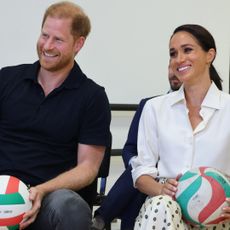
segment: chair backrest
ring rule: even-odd
[[[99,206],[104,198],[106,190],[107,178],[109,176],[110,166],[111,153],[112,143],[112,136],[110,133],[110,144],[106,149],[103,160],[101,164],[97,178],[97,189],[99,192],[97,190],[97,193],[95,199],[93,203],[94,206]]]
[[[112,136],[110,133],[110,145],[106,148],[105,152],[104,157],[99,170],[98,175],[97,177],[100,178],[104,178],[108,177],[110,168],[111,151],[112,141]]]

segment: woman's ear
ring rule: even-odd
[[[215,49],[211,48],[211,50],[210,48],[207,54],[207,63],[210,64],[214,61],[216,54],[216,53]]]

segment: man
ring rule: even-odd
[[[168,92],[177,91],[179,89],[182,83],[180,81],[175,75],[172,70],[172,67],[171,69],[169,65],[168,70],[168,78],[170,86],[170,91]]]
[[[103,88],[85,76],[74,59],[83,46],[86,38],[90,31],[90,20],[80,7],[70,2],[62,2],[51,5],[45,12],[42,24],[41,33],[37,43],[37,51],[39,59],[36,63],[3,68],[0,72],[0,108],[1,112],[0,121],[0,173],[16,176],[26,183],[30,185],[30,199],[32,203],[32,209],[26,212],[20,225],[20,229],[41,230],[63,230],[90,229],[91,221],[91,210],[86,202],[88,201],[84,191],[93,182],[97,175],[106,148],[109,144],[110,136],[109,127],[111,118],[108,99]],[[86,200],[85,201],[78,193],[78,191]]]
[[[131,172],[132,168],[130,164],[130,160],[137,155],[137,136],[139,120],[144,106],[146,102],[149,98],[145,98],[147,99],[142,99],[135,114],[133,119],[128,133],[128,137],[122,152],[122,155],[125,166],[125,170],[115,183],[109,192],[102,204],[95,212],[95,217],[93,220],[92,230],[103,230],[106,224],[110,224],[110,223],[115,217],[121,218],[121,230],[132,230],[134,226],[135,220],[139,212],[139,211],[147,196],[139,191],[133,187],[133,182]],[[168,70],[168,78],[170,85],[170,92],[180,89],[181,83],[169,67]]]

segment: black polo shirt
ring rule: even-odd
[[[37,81],[37,74],[40,67],[39,61],[35,63],[3,68],[0,72],[0,174],[14,175],[28,184],[35,185],[51,179],[59,174],[76,166],[77,162],[77,147],[78,143],[93,145],[98,145],[107,146],[109,143],[109,127],[111,118],[109,104],[104,88],[98,85],[83,74],[76,62],[73,68],[69,75],[62,85],[54,90],[46,97],[41,87]]]

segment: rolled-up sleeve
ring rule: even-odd
[[[153,99],[148,101],[144,107],[140,120],[138,132],[138,139],[137,143],[138,143],[137,147],[138,151],[138,156],[134,158],[131,160],[132,170],[132,174],[134,185],[135,187],[136,180],[142,175],[149,175],[153,177],[154,178],[158,175],[158,171],[156,167],[157,162],[159,157],[158,152],[158,139],[157,130],[156,117],[154,111],[154,107],[151,106],[151,101],[155,99]]]

